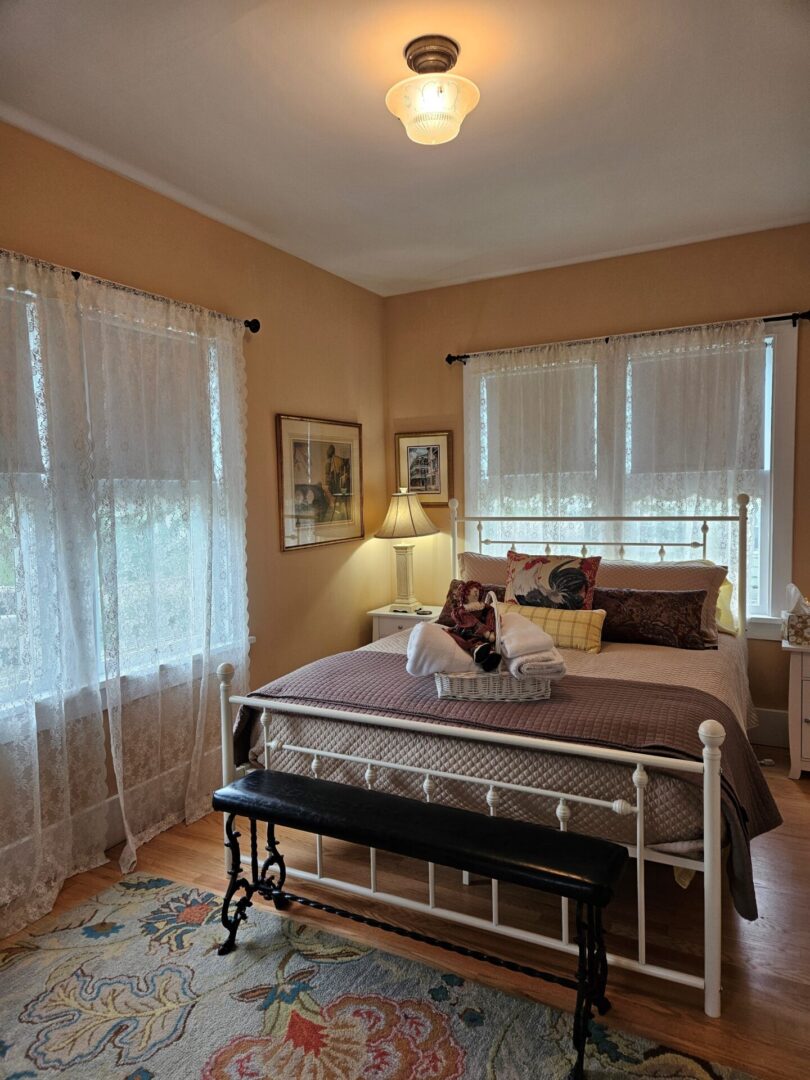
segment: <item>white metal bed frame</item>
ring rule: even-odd
[[[637,955],[609,954],[610,964],[704,991],[704,1010],[709,1017],[721,1016],[722,861],[721,748],[726,732],[721,724],[709,718],[700,725],[699,736],[703,745],[702,762],[485,730],[470,729],[320,707],[303,706],[266,697],[230,695],[233,666],[226,663],[219,666],[223,784],[235,777],[232,730],[233,706],[247,705],[261,711],[266,767],[271,767],[273,754],[282,751],[308,757],[312,774],[319,777],[324,761],[336,760],[358,765],[358,781],[373,789],[381,769],[420,775],[425,800],[430,801],[440,795],[440,783],[447,780],[467,782],[482,793],[482,812],[495,816],[501,791],[517,792],[553,801],[560,830],[568,830],[575,807],[584,804],[605,808],[621,816],[635,816],[635,844],[625,845],[636,862],[637,910]],[[612,801],[564,791],[530,786],[379,759],[279,741],[272,734],[272,712],[337,720],[586,758],[626,765],[631,770],[636,799],[632,803],[620,797]],[[703,977],[647,962],[645,872],[648,861],[703,873],[704,916]],[[493,540],[484,537],[486,523],[569,522],[667,522],[700,523],[702,542],[654,544],[662,561],[668,548],[701,548],[705,559],[710,523],[737,524],[739,540],[737,587],[740,632],[745,633],[746,607],[748,495],[740,494],[737,515],[553,518],[459,517],[457,500],[450,500],[452,576],[456,576],[459,525],[472,523],[477,530],[479,551],[490,545],[505,545],[580,546],[583,556],[590,547],[616,546],[621,558],[628,547],[650,546],[650,542],[595,541]],[[369,849],[369,886],[363,886],[326,875],[321,836],[315,837],[316,872],[286,868],[289,875],[341,891],[525,942],[574,954],[578,951],[569,931],[568,901],[562,900],[559,938],[509,926],[499,920],[499,882],[491,881],[491,916],[489,920],[437,905],[434,866],[428,863],[427,901],[417,901],[378,889],[376,850]],[[644,799],[650,768],[702,776],[703,804],[703,859],[655,851],[646,846]]]

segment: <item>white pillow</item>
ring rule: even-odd
[[[499,556],[490,556],[471,551],[465,551],[458,554],[459,576],[462,581],[476,581],[499,586],[507,586],[507,558]]]

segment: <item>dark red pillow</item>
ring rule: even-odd
[[[683,591],[663,591],[620,589],[601,589],[597,587],[593,595],[593,609],[605,609],[606,615],[602,630],[602,641],[647,644],[687,649],[717,648],[707,644],[701,629],[702,612],[707,590]]]
[[[505,593],[505,586],[501,585],[484,584],[476,582],[466,582],[455,578],[451,583],[441,613],[436,621],[442,625],[452,627],[456,625],[456,621],[453,616],[453,610],[460,601],[462,593],[468,595],[471,588],[478,588],[481,599],[485,599],[487,593],[491,591],[496,595],[496,599],[503,602]]]

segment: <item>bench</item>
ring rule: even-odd
[[[237,931],[256,892],[281,910],[291,902],[303,903],[380,928],[490,961],[494,958],[388,924],[285,892],[286,868],[276,840],[275,826],[284,826],[374,848],[528,887],[569,899],[575,903],[578,956],[576,979],[566,979],[502,960],[493,962],[576,989],[573,1042],[578,1056],[571,1076],[582,1077],[585,1047],[593,1006],[603,1013],[610,1007],[605,994],[608,970],[602,927],[602,909],[608,904],[628,856],[625,847],[603,840],[543,826],[473,812],[296,774],[257,770],[213,793],[213,809],[226,814],[226,844],[232,856],[222,913],[222,922],[229,934],[219,949],[221,956],[234,949]],[[244,873],[234,818],[240,816],[250,820],[250,879]],[[266,857],[259,863],[257,822],[267,824]],[[240,888],[244,894],[233,903]]]

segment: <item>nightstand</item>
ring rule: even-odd
[[[810,646],[806,645],[797,646],[782,640],[782,647],[790,656],[789,706],[788,710],[789,726],[790,762],[789,778],[798,779],[803,771],[810,771]]]
[[[412,627],[420,622],[434,621],[441,612],[443,606],[424,605],[424,608],[430,613],[426,614],[392,612],[389,604],[368,612],[373,621],[373,641]]]

